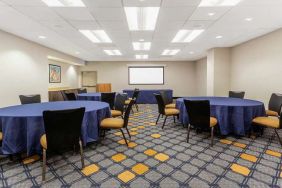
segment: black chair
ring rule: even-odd
[[[245,92],[243,91],[229,91],[229,97],[232,98],[237,98],[244,99]]]
[[[43,159],[42,176],[42,180],[45,181],[46,165],[46,151],[51,152],[59,153],[70,150],[80,147],[80,152],[81,158],[82,168],[84,168],[84,160],[82,143],[80,138],[81,132],[81,128],[84,115],[85,111],[85,108],[78,108],[80,109],[75,109],[56,111],[43,111],[43,115],[45,130],[45,134],[40,137],[40,143],[43,149]]]
[[[165,108],[176,108],[176,104],[174,103],[173,102],[173,98],[168,97],[168,92],[164,90],[160,90],[162,91],[159,91],[161,96],[162,96],[163,99],[165,104]]]
[[[108,103],[110,107],[110,109],[113,109],[114,108],[115,100],[116,93],[115,92],[112,92],[108,93],[101,93],[101,101],[104,102]]]
[[[38,94],[34,95],[20,95],[19,97],[22,105],[23,104],[30,104],[37,103],[41,103],[41,96]]]
[[[111,110],[112,117],[121,117],[123,118],[124,109],[125,105],[125,101],[127,97],[127,95],[121,94],[120,93],[116,95],[115,103],[114,108],[114,110]]]
[[[159,94],[154,94],[155,97],[157,101],[158,106],[158,110],[159,114],[157,120],[156,119],[156,124],[157,124],[161,115],[165,117],[162,128],[163,129],[164,127],[168,116],[173,116],[174,120],[174,124],[176,122],[175,117],[179,115],[179,110],[174,108],[165,108],[165,104],[161,95]]]
[[[184,100],[184,102],[187,112],[189,119],[188,131],[187,136],[187,142],[189,142],[189,137],[191,126],[191,125],[195,128],[199,130],[211,129],[211,146],[213,146],[214,132],[214,128],[217,124],[217,119],[213,117],[210,116],[210,103],[208,100],[192,101],[188,100]]]
[[[129,133],[128,127],[127,129],[130,113],[131,109],[134,103],[134,100],[131,100],[127,107],[125,112],[124,117],[123,119],[119,118],[107,118],[101,121],[101,123],[100,127],[103,132],[103,137],[105,137],[105,130],[112,129],[118,129],[120,130],[127,145],[128,147],[128,143],[123,131],[122,128],[125,128],[130,138],[131,138],[130,131]]]
[[[87,89],[85,88],[81,88],[83,89],[78,89],[78,94],[87,93]]]
[[[268,107],[268,111],[267,109],[266,112],[267,116],[274,116],[279,117],[280,113],[281,115],[282,98],[282,94],[275,93],[274,92],[271,96]]]
[[[77,99],[75,93],[65,93],[64,91],[65,96],[68,102],[69,101],[76,101]]]
[[[134,105],[137,111],[139,111],[139,108],[137,102],[139,96],[140,90],[137,88],[135,88],[133,92],[132,98],[129,98],[129,99],[125,101],[125,105],[128,105],[133,98],[134,102],[135,100]]]

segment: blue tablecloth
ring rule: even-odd
[[[41,152],[40,142],[40,138],[45,132],[44,128],[43,115],[43,111],[48,110],[61,110],[78,108],[82,107],[86,108],[81,131],[83,143],[86,145],[86,143],[98,140],[98,136],[99,127],[101,120],[107,117],[111,117],[109,106],[107,103],[100,102],[80,101],[64,101],[62,102],[53,102],[33,104],[21,105],[4,108],[0,109],[0,128],[3,133],[3,139],[2,144],[1,153],[6,154],[13,154],[26,151],[29,155]]]
[[[138,104],[157,104],[157,102],[154,95],[152,94],[156,93],[159,93],[159,91],[167,91],[167,97],[171,99],[173,98],[173,90],[167,89],[157,89],[151,90],[147,89],[149,90],[140,90],[140,91],[137,101]],[[123,90],[123,92],[128,94],[129,97],[132,97],[133,93],[134,90]]]
[[[252,118],[260,116],[265,116],[265,108],[263,103],[258,101],[243,99],[232,98],[222,97],[188,97],[184,99],[193,100],[209,100],[211,107],[211,116],[216,117],[218,121],[218,126],[219,124],[221,135],[227,135],[231,133],[243,136],[250,130],[251,126]],[[179,115],[180,120],[183,124],[187,125],[189,121],[187,112],[185,107],[183,98],[176,99],[176,106],[180,111],[180,117]]]
[[[77,100],[83,100],[87,101],[85,100],[92,101],[101,101],[101,93],[83,93],[81,94],[77,94]]]

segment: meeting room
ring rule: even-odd
[[[282,0],[0,0],[0,187],[6,188],[23,187],[96,187],[107,188],[126,187],[139,188],[160,187],[165,188],[248,187],[253,188],[282,187],[282,83]]]

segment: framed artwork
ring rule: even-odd
[[[61,66],[50,64],[49,65],[49,83],[61,83]]]

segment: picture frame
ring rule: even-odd
[[[52,64],[49,64],[49,83],[61,83],[61,66],[56,65]]]

